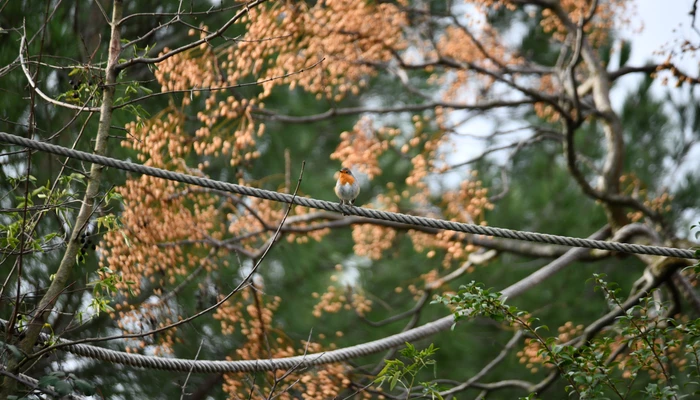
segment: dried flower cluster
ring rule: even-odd
[[[121,145],[134,150],[140,163],[206,177],[209,158],[223,159],[233,168],[231,180],[254,187],[252,162],[267,151],[268,129],[261,116],[269,116],[265,103],[276,90],[303,90],[332,105],[360,92],[382,69],[418,69],[428,77],[419,85],[442,89],[438,97],[448,104],[409,114],[412,119],[395,123],[381,117],[362,116],[349,131],[339,133],[339,144],[329,158],[372,179],[382,176],[383,161],[393,156],[406,166],[405,189],[399,190],[390,182],[383,194],[373,195],[366,206],[394,212],[405,211],[462,222],[486,224],[485,213],[494,207],[476,174],[466,177],[456,189],[435,193],[429,185],[450,168],[446,161],[454,126],[453,104],[478,104],[500,96],[502,86],[521,84],[545,95],[562,91],[553,75],[545,73],[523,76],[516,69],[528,67],[522,57],[511,50],[493,27],[473,19],[464,27],[448,27],[433,41],[409,31],[409,20],[416,17],[405,11],[408,2],[374,2],[347,0],[323,0],[315,2],[280,1],[251,8],[238,25],[247,33],[216,48],[207,43],[158,63],[155,75],[163,91],[180,91],[175,102],[152,118],[127,124],[128,137]],[[199,274],[206,283],[216,268],[229,268],[228,258],[239,255],[257,260],[286,211],[283,204],[193,188],[149,177],[131,178],[119,191],[124,199],[120,230],[104,235],[102,266],[108,266],[128,282],[136,295],[153,294],[153,304],[131,304],[123,282],[125,300],[116,305],[113,315],[120,330],[131,333],[162,327],[184,318],[173,298],[184,278]],[[279,331],[273,317],[282,300],[246,289],[219,307],[214,315],[224,335],[236,336],[241,344],[228,359],[267,359],[320,351],[335,346],[294,341]],[[465,233],[408,230],[415,251],[440,261],[441,268],[427,267],[409,286],[396,288],[396,294],[418,299],[427,290],[440,288],[441,273],[463,263],[476,248]],[[279,384],[281,398],[325,399],[336,396],[351,383],[347,365],[337,364],[289,373]],[[311,311],[314,316],[345,311],[364,317],[373,306],[359,287],[343,289],[337,282],[339,274],[333,274],[325,293],[312,293],[317,302]],[[401,234],[396,228],[366,223],[352,225],[353,253],[370,260],[380,260]],[[321,240],[331,233],[328,215],[296,206],[286,221],[283,240],[297,244]],[[628,0],[603,1],[585,30],[593,46],[604,42],[610,28],[623,22]],[[129,351],[168,353],[179,340],[176,328],[158,336],[157,342],[143,340],[130,344]],[[571,32],[551,8],[542,9],[542,27],[561,42]],[[546,360],[541,358],[539,344],[531,339],[517,356],[534,373]],[[223,388],[231,398],[247,397],[251,390],[239,374],[226,374]],[[665,210],[670,199],[666,194],[651,200],[636,179],[629,178],[635,195],[653,210]],[[576,24],[588,11],[588,0],[562,0],[558,6]],[[487,10],[515,7],[510,1],[480,0],[471,2],[486,15]],[[540,101],[533,106],[538,115],[555,123],[559,117],[552,106]],[[560,328],[558,339],[562,344],[580,332],[581,327],[568,323]],[[209,27],[202,25],[189,31],[191,37],[206,37]],[[235,86],[253,82],[261,83],[242,96]],[[266,398],[272,385],[258,384],[255,389]],[[584,64],[576,71],[581,81],[585,80]],[[267,383],[275,381],[281,374],[266,374]],[[200,283],[200,289],[207,292],[213,284]],[[412,85],[411,78],[400,82]],[[187,165],[193,158],[198,165]]]
[[[491,26],[470,21],[467,30],[459,27],[448,27],[437,45],[437,51],[442,57],[446,57],[466,67],[457,70],[452,74],[440,77],[434,74],[432,82],[448,85],[444,93],[444,99],[448,101],[463,101],[475,103],[479,95],[490,90],[496,79],[492,76],[485,76],[472,68],[475,66],[481,69],[494,69],[507,64],[511,69],[522,63],[522,59],[516,55],[505,46],[505,42]],[[464,96],[467,92],[471,97]]]
[[[355,224],[352,230],[352,236],[355,243],[354,248],[355,254],[377,260],[381,258],[383,251],[391,248],[393,241],[396,236],[396,232],[393,228],[370,224]],[[391,212],[398,212],[398,206],[391,197],[379,194],[376,198],[374,204],[365,205],[366,208],[375,208]]]
[[[405,47],[402,32],[406,18],[396,5],[328,0],[309,6],[303,3],[281,2],[250,9],[241,23],[247,31],[245,38],[217,48],[206,43],[168,58],[158,64],[155,74],[163,92],[185,92],[180,107],[172,105],[149,119],[127,124],[128,137],[121,145],[136,151],[138,160],[148,165],[204,176],[207,160],[191,168],[184,161],[193,156],[228,158],[231,166],[239,168],[236,177],[239,183],[250,161],[260,156],[258,141],[265,133],[265,124],[256,120],[254,113],[265,108],[264,101],[276,86],[300,87],[306,91],[337,101],[351,93],[357,94],[377,70],[372,65],[390,60],[395,52]],[[109,267],[131,285],[135,295],[148,290],[164,299],[151,305],[120,303],[113,314],[120,328],[131,333],[162,327],[183,317],[168,314],[171,304],[167,301],[171,288],[193,272],[208,274],[213,268],[228,267],[226,257],[232,251],[255,255],[270,238],[284,211],[283,205],[257,199],[243,199],[147,177],[131,179],[119,191],[124,198],[123,229],[105,234],[102,246],[105,250],[101,265]],[[346,133],[348,147],[371,149],[363,156],[376,174],[376,160],[398,131],[382,127],[375,133],[383,139],[375,142],[370,122],[360,122],[354,135]],[[244,310],[234,304],[221,307],[215,316],[221,321],[223,333],[232,334],[237,323],[252,345],[256,321],[249,307]],[[316,228],[309,210],[297,207],[287,223],[299,229],[285,238],[299,243],[320,239],[330,232],[330,228]],[[263,81],[257,94],[248,98],[217,89],[252,81]],[[176,329],[159,336],[158,350],[167,352],[177,340]],[[368,311],[371,303],[356,292],[347,304],[361,313]],[[206,25],[189,30],[189,36],[204,38],[210,31]],[[190,131],[187,115],[196,115],[199,126]],[[260,314],[267,317],[274,308],[274,304],[265,304]],[[140,352],[152,342],[141,341],[132,348]],[[298,73],[322,59],[320,66],[306,73]]]
[[[214,199],[205,194],[193,192],[178,192],[178,187],[171,182],[147,176],[130,180],[119,190],[124,198],[124,210],[121,217],[123,228],[121,232],[113,231],[104,236],[102,247],[108,250],[107,254],[100,262],[100,266],[109,266],[120,273],[124,281],[136,282],[132,289],[136,295],[140,293],[142,285],[160,288],[176,282],[178,276],[187,275],[191,269],[199,265],[201,255],[194,252],[185,252],[179,243],[201,241],[208,234],[216,236],[216,232],[223,227],[215,222],[218,213],[214,205]],[[121,289],[127,289],[123,282]]]
[[[325,313],[337,313],[343,310],[348,311],[353,310],[358,316],[364,316],[367,312],[371,311],[372,305],[372,301],[368,299],[360,292],[356,292],[349,288],[343,293],[336,285],[330,285],[325,293],[321,294],[315,292],[311,294],[313,298],[320,299],[314,307],[312,314],[318,319]],[[337,276],[333,275],[330,281],[337,282]]]
[[[600,1],[595,3],[597,7],[590,22],[584,26],[584,32],[589,41],[595,46],[601,46],[608,38],[609,32],[614,28],[620,28],[624,26],[629,25],[631,16],[633,15],[632,3],[628,0],[615,0],[611,1]],[[591,2],[587,0],[560,0],[560,7],[567,16],[571,23],[576,24],[588,17],[591,9]],[[551,32],[554,38],[560,41],[566,40],[567,33],[570,31],[552,9],[546,8],[542,10],[542,16],[541,25],[545,32]]]
[[[656,212],[663,213],[671,211],[671,202],[674,197],[665,191],[656,197],[651,197],[646,186],[642,180],[633,173],[620,176],[620,182],[623,186],[622,189],[624,193],[629,195],[634,198],[641,200],[646,207]],[[639,222],[643,217],[643,213],[640,211],[629,211],[627,217],[633,222]]]
[[[522,351],[517,352],[520,364],[525,364],[527,369],[532,373],[538,372],[540,367],[544,366],[550,369],[555,367],[549,356],[544,356],[542,352],[542,344],[537,340],[529,338],[525,340],[525,346]],[[570,320],[556,330],[559,332],[556,338],[556,344],[561,344],[566,343],[580,335],[584,328],[584,325],[574,325]]]
[[[336,149],[329,157],[334,160],[340,160],[343,167],[352,168],[367,175],[369,180],[381,174],[381,169],[379,166],[379,157],[388,149],[392,138],[400,134],[399,129],[392,129],[382,128],[375,130],[372,120],[367,117],[362,117],[355,125],[352,131],[342,132],[340,136],[341,141]]]
[[[261,80],[279,77],[304,69],[313,63],[325,58],[322,70],[266,82],[258,98],[262,101],[276,85],[289,85],[292,90],[298,86],[309,92],[338,102],[349,93],[358,93],[366,84],[366,78],[377,73],[371,64],[389,61],[393,52],[404,48],[402,30],[405,25],[405,17],[396,5],[385,3],[375,5],[349,0],[326,0],[317,2],[312,7],[302,2],[277,2],[272,7],[251,9],[248,17],[243,21],[247,23],[246,39],[225,50],[228,62],[223,65],[230,84],[239,83],[251,73]]]
[[[445,192],[442,196],[442,208],[445,212],[440,217],[457,222],[466,222],[485,225],[484,212],[493,209],[494,205],[488,201],[488,190],[482,187],[481,181],[475,179],[477,175],[474,171],[471,179],[462,182],[458,190]],[[428,258],[432,258],[437,255],[437,251],[442,250],[445,254],[442,260],[443,267],[448,268],[454,265],[455,261],[465,261],[469,254],[478,248],[469,242],[467,234],[444,231],[439,232],[435,235],[415,230],[408,230],[415,250],[420,253],[425,252]]]
[[[297,344],[272,325],[274,311],[278,308],[281,299],[277,297],[269,303],[264,303],[265,296],[251,290],[243,292],[240,298],[216,310],[215,318],[221,321],[224,333],[230,335],[237,331],[245,338],[243,345],[235,350],[236,355],[235,359],[250,360],[289,357],[322,351],[323,347],[319,343],[303,341]],[[254,383],[254,391],[268,397],[272,386],[267,383],[279,379],[277,398],[286,399],[302,398],[310,400],[332,398],[350,384],[349,368],[342,363],[319,366],[310,371],[303,369],[287,374],[271,372],[265,373],[266,378],[260,383]],[[224,377],[223,390],[232,398],[245,398],[251,391],[250,384],[244,379],[245,374],[228,373]],[[226,356],[227,360],[234,360],[233,356]]]

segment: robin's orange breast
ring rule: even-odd
[[[340,173],[339,177],[338,179],[341,185],[349,184],[352,185],[355,181],[354,177],[349,174],[345,173]]]

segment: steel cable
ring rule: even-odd
[[[285,203],[289,203],[322,210],[338,212],[374,219],[391,221],[404,224],[460,232],[535,242],[604,250],[633,254],[641,254],[692,259],[699,258],[694,251],[664,247],[612,242],[522,231],[430,218],[352,206],[342,206],[335,202],[313,199],[235,184],[179,173],[79,151],[0,132],[0,140],[33,149],[131,172],[218,190]]]

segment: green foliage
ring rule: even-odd
[[[439,350],[431,343],[429,347],[420,351],[416,350],[415,346],[407,342],[406,347],[400,351],[401,356],[408,360],[408,363],[400,360],[401,359],[385,360],[385,365],[376,378],[374,382],[380,386],[386,382],[389,382],[389,389],[393,391],[397,384],[401,384],[406,392],[405,397],[409,398],[417,376],[420,371],[431,366],[433,367],[433,375],[436,376],[437,366],[435,360],[431,357]],[[437,384],[429,382],[420,382],[423,398],[438,399],[443,400]]]
[[[632,45],[630,41],[628,40],[622,40],[621,42],[620,53],[619,63],[618,67],[622,67],[626,65],[631,55]]]
[[[683,392],[677,378],[667,369],[671,359],[669,353],[682,347],[689,366],[687,376],[686,390],[691,389],[693,395],[700,394],[693,386],[698,387],[700,350],[700,318],[683,325],[668,316],[668,305],[659,303],[652,295],[640,299],[639,304],[628,308],[616,320],[614,330],[623,340],[618,340],[613,336],[594,337],[598,332],[583,332],[581,336],[566,343],[558,343],[555,337],[542,337],[541,328],[548,329],[545,325],[533,325],[537,320],[528,313],[506,304],[499,293],[486,289],[482,285],[472,282],[461,287],[457,294],[439,297],[433,302],[447,304],[453,311],[455,322],[467,318],[482,316],[510,325],[514,324],[528,332],[541,346],[539,355],[545,363],[557,368],[569,384],[565,390],[577,393],[578,398],[584,399],[619,398],[633,398],[636,393],[644,393],[645,398],[662,399],[678,398]],[[616,284],[605,281],[603,274],[594,274],[592,281],[603,294],[613,311],[623,310],[623,302],[620,297],[620,289]],[[636,389],[640,371],[647,371],[656,379]]]
[[[119,293],[118,285],[125,285],[129,294],[133,296],[134,294],[132,287],[137,283],[132,281],[126,281],[118,274],[107,267],[103,267],[98,270],[98,275],[104,278],[91,281],[86,285],[93,288],[93,299],[92,299],[89,307],[93,309],[98,316],[100,312],[110,312],[115,310],[108,303]]]
[[[20,235],[24,234],[24,250],[39,253],[51,250],[62,235],[56,231],[48,231],[42,234],[37,228],[38,221],[46,214],[54,213],[65,223],[69,225],[71,220],[68,216],[69,210],[68,205],[76,200],[75,193],[85,186],[85,177],[81,174],[74,173],[60,177],[54,186],[48,181],[43,185],[37,185],[37,178],[32,175],[22,175],[16,178],[8,178],[11,187],[15,194],[11,212],[3,213],[5,217],[0,224],[0,250],[10,253],[18,251],[21,243]],[[25,207],[29,209],[26,217],[24,213]],[[25,194],[25,182],[29,187]],[[34,208],[38,208],[38,212],[32,213]]]
[[[42,388],[52,389],[62,396],[66,396],[73,393],[89,396],[94,395],[96,391],[95,386],[89,382],[78,378],[72,373],[67,374],[61,371],[55,371],[39,379],[38,386]]]
[[[100,105],[102,88],[101,77],[94,74],[92,69],[88,68],[74,68],[68,75],[70,78],[69,82],[71,89],[59,94],[57,100],[69,103],[93,107],[97,107]]]
[[[691,231],[696,230],[694,234],[694,238],[697,240],[700,239],[700,222],[696,223],[698,224],[694,224],[690,226],[690,229]]]
[[[274,319],[291,337],[320,323],[310,312],[315,302],[308,294],[326,289],[335,263],[357,262],[357,287],[370,297],[383,300],[366,318],[377,321],[407,309],[408,295],[382,296],[398,285],[411,284],[435,261],[415,253],[408,238],[400,232],[393,248],[380,260],[352,260],[353,241],[348,231],[336,230],[321,241],[296,246],[281,241],[270,254],[260,271],[266,278],[266,291],[285,298]],[[563,164],[559,143],[545,142],[519,150],[509,171],[510,193],[487,218],[491,225],[579,236],[587,235],[605,223],[605,217],[595,202],[582,195]],[[58,245],[64,240],[75,209],[67,206],[84,190],[85,176],[78,173],[62,176],[53,192],[35,182],[47,182],[62,165],[64,159],[33,155],[32,176],[10,175],[4,167],[0,173],[0,192],[15,200],[11,207],[47,205],[42,223],[22,222],[22,212],[4,213],[0,224],[0,246],[5,250],[18,248],[21,231],[37,230],[25,246],[31,248],[37,258],[25,258],[24,278],[38,288],[45,287],[55,269]],[[260,139],[261,158],[246,166],[245,178],[250,184],[272,189],[284,187],[285,160],[280,155],[289,150],[293,171],[302,159],[316,168],[307,168],[300,193],[331,201],[334,165],[328,166],[328,155],[336,147],[339,133],[353,125],[354,115],[299,126],[268,121],[268,135]],[[61,55],[64,60],[83,60],[80,66],[57,73],[57,85],[46,92],[65,101],[95,105],[101,96],[100,78],[91,67],[105,61],[107,27],[90,20],[93,15],[83,2],[55,9],[51,29],[41,42],[43,54]],[[653,99],[646,81],[626,99],[623,113],[626,147],[626,170],[639,171],[650,192],[660,185],[662,160],[682,160],[685,143],[672,135],[677,127],[662,113],[669,99]],[[603,300],[570,285],[589,277],[592,269],[605,268],[620,288],[606,283],[605,298],[611,309],[630,280],[635,280],[638,261],[626,258],[624,266],[576,263],[518,300],[553,326],[561,320],[598,318]],[[624,386],[615,362],[606,365],[609,337],[596,338],[586,346],[563,345],[543,336],[543,357],[552,354],[580,388],[581,397],[614,397],[613,387]],[[101,270],[85,248],[78,259],[72,288],[61,295],[62,309],[80,311],[75,316],[82,324],[86,306],[103,320],[81,327],[80,337],[96,336],[116,326],[104,316],[112,307],[120,277],[109,270]],[[448,378],[465,377],[500,349],[503,333],[492,325],[462,324],[454,328],[460,335],[443,334],[437,339],[444,351],[426,356],[418,366],[422,371],[438,364]],[[381,74],[373,79],[366,97],[328,104],[300,91],[279,87],[266,102],[267,108],[289,115],[311,115],[331,108],[357,105],[369,97],[371,104],[392,105],[423,101]],[[155,380],[174,378],[171,373],[155,371],[130,375],[132,385],[120,392],[124,377],[116,374],[109,363],[87,363],[75,373],[90,381],[103,382],[104,398],[150,398],[179,396],[179,386],[152,385]],[[55,107],[35,106],[36,131],[2,122],[4,131],[36,135],[43,140],[67,123],[75,124],[52,141],[71,148],[82,125],[86,134],[74,147],[90,151],[97,118],[90,119],[87,114],[57,113]],[[540,18],[530,18],[525,11],[502,8],[488,17],[502,30],[525,27],[521,53],[541,65],[554,66],[560,51],[540,25]],[[219,359],[239,348],[241,337],[223,337],[218,323],[202,318],[180,332],[174,350],[178,357],[195,358],[192,343],[199,342],[202,332],[211,332],[210,346],[203,346],[200,359]],[[530,315],[505,303],[496,292],[479,287],[462,294],[465,300],[476,302],[478,313],[500,321],[514,323],[534,336],[547,334]],[[134,155],[117,145],[127,137],[117,128],[134,119],[140,127],[144,118],[165,108],[172,96],[154,96],[142,103],[128,104],[115,111],[112,126],[117,127],[109,141],[109,155],[124,160]],[[525,276],[542,263],[505,254],[486,268],[477,268],[472,278],[498,287]],[[362,322],[345,314],[323,316],[324,329],[346,333],[336,344],[355,344],[396,332],[401,322],[374,329],[352,329]],[[411,164],[409,158],[391,153],[380,159],[382,174],[363,188],[361,203],[386,190],[386,182],[396,183],[399,192]],[[124,105],[159,88],[141,79],[146,67],[130,76],[121,71],[115,105]],[[603,158],[602,133],[591,123],[577,131],[576,147],[596,162]],[[697,323],[683,324],[686,352],[690,359],[687,387],[698,388]],[[674,216],[697,205],[697,176],[690,170],[674,203]],[[7,120],[22,121],[30,101],[9,95],[0,97],[0,108]],[[493,195],[499,190],[502,168],[486,159],[474,166]],[[216,292],[224,291],[239,278],[236,268],[219,268],[206,277]],[[239,171],[222,158],[208,157],[208,176],[230,182]],[[177,12],[177,3],[148,0],[129,3],[129,12]],[[41,16],[46,6],[40,2],[8,2],[2,14]],[[196,283],[182,289],[173,308],[187,312],[200,308]],[[658,382],[631,389],[628,396],[661,397],[681,390]],[[699,101],[687,101],[679,111],[682,125],[697,136]],[[162,21],[143,17],[123,26],[123,37],[138,38]],[[17,57],[17,36],[5,30],[0,36],[2,65],[7,65]],[[117,216],[96,211],[94,218],[98,232],[120,228]],[[26,81],[20,74],[18,79],[3,80],[5,93],[26,93]],[[520,378],[530,375],[508,365],[490,376],[497,378]],[[125,48],[122,61],[159,50],[148,46]],[[76,44],[76,32],[81,38],[102,37],[93,54],[82,54],[90,44]],[[421,312],[421,323],[444,315],[444,309],[430,306]],[[105,182],[117,186],[125,179],[122,171],[104,170]],[[416,364],[414,348],[396,368],[400,372]],[[101,206],[121,200],[108,185]],[[401,387],[414,387],[411,380],[420,379],[408,372],[400,374]],[[437,84],[427,85],[427,73],[414,83],[418,89],[436,90]],[[44,18],[27,18],[27,31],[36,32]],[[177,33],[165,38],[174,49],[186,40]],[[37,82],[50,82],[49,69],[37,68]],[[428,2],[431,11],[444,12],[450,2]],[[258,88],[250,87],[223,94],[247,97]],[[624,41],[619,65],[625,65],[632,47]],[[68,382],[87,395],[75,379],[61,375],[53,382]],[[639,362],[661,350],[653,347],[638,352]],[[212,14],[207,21],[215,26],[231,16]],[[530,114],[523,118],[536,126],[552,127]],[[439,390],[431,383],[422,383],[424,396]],[[639,330],[628,321],[625,330],[634,339]],[[231,39],[242,32],[235,25],[226,32]],[[30,45],[30,54],[40,54],[39,40]],[[550,390],[554,399],[562,397],[556,382]],[[66,166],[83,170],[85,165],[70,160]],[[192,385],[204,384],[204,378],[192,375]],[[0,268],[0,282],[5,280],[10,268]],[[645,368],[635,364],[637,382],[644,381],[638,372]],[[25,200],[24,181],[30,181],[30,193]],[[470,363],[450,355],[469,354]],[[462,307],[462,319],[470,315],[470,307]],[[85,289],[93,296],[88,304],[84,299]],[[20,326],[26,326],[25,316],[20,315]],[[6,263],[10,265],[16,260],[11,254]],[[229,257],[232,265],[238,265],[234,256]],[[609,59],[609,45],[603,56]]]
[[[96,388],[94,384],[85,380],[77,378],[74,374],[61,371],[54,371],[41,377],[38,381],[36,387],[39,389],[33,393],[21,396],[17,395],[10,395],[7,399],[18,400],[36,400],[46,398],[45,393],[59,396],[61,398],[73,398],[71,395],[86,396],[91,396],[96,394]]]
[[[499,322],[505,322],[509,324],[517,322],[528,326],[537,319],[532,318],[527,318],[527,313],[512,306],[507,306],[501,294],[490,289],[485,289],[483,285],[473,281],[466,285],[461,286],[459,291],[455,295],[439,296],[431,303],[442,303],[453,308],[453,314],[455,321],[454,328],[457,322],[465,318],[471,318],[477,316],[482,316],[493,319]]]
[[[25,357],[24,356],[21,350],[16,346],[5,342],[1,340],[0,341],[0,353],[5,353],[5,351],[10,352],[11,356],[15,358],[15,360],[20,360]]]

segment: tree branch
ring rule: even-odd
[[[528,99],[523,100],[482,102],[478,104],[471,104],[444,102],[432,102],[421,104],[413,104],[400,106],[380,107],[363,106],[357,107],[337,108],[333,108],[319,114],[304,116],[295,116],[279,114],[266,109],[254,108],[253,113],[258,114],[271,121],[277,121],[287,123],[309,123],[316,122],[328,119],[334,116],[341,116],[367,113],[368,114],[381,114],[422,111],[439,107],[463,110],[488,110],[497,108],[516,107],[533,103],[533,101]]]
[[[249,9],[254,7],[266,1],[267,0],[255,0],[246,4],[244,8],[238,12],[228,21],[217,30],[214,32],[199,40],[189,43],[162,55],[154,58],[142,57],[133,58],[117,65],[116,64],[115,71],[118,72],[136,64],[153,64],[158,63],[177,54],[196,47],[204,43],[209,43],[211,40],[220,36],[233,24],[249,12]]]
[[[23,34],[21,38],[20,45],[19,58],[21,67],[30,86],[39,96],[48,102],[57,106],[70,109],[76,110],[80,112],[100,112],[102,107],[89,107],[86,105],[80,106],[67,103],[56,100],[41,91],[33,80],[25,62],[23,53],[26,45],[26,34]]]
[[[92,214],[94,201],[97,196],[101,179],[103,167],[97,164],[92,164],[90,176],[80,211],[73,225],[74,228],[63,257],[51,283],[46,293],[40,301],[35,314],[27,325],[26,334],[18,346],[26,353],[30,353],[37,340],[47,318],[58,297],[65,288],[74,266],[76,256],[81,246],[79,239],[82,229],[86,224]],[[122,0],[114,0],[108,61],[105,70],[105,82],[109,85],[116,83],[117,75],[115,69],[118,57],[120,42],[120,29],[116,22],[121,18],[123,7]],[[114,98],[114,88],[109,86],[104,88],[102,103],[100,110],[100,119],[95,140],[94,153],[100,155],[105,153],[112,115],[111,109]],[[11,393],[15,382],[9,382],[0,393],[0,397]],[[18,363],[14,362],[7,368],[12,372]]]

